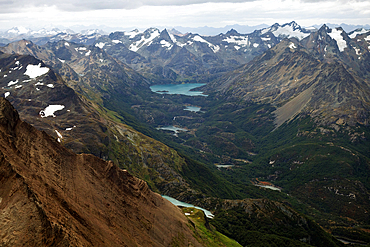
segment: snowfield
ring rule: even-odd
[[[39,114],[42,118],[51,116],[53,117],[57,117],[53,114],[57,111],[64,109],[66,107],[63,105],[51,105],[47,106],[44,110],[41,110]]]
[[[328,33],[331,38],[335,40],[336,40],[338,47],[340,51],[341,52],[345,51],[344,50],[347,46],[347,44],[345,40],[344,40],[342,35],[341,35],[343,31],[341,30],[339,30],[334,28],[331,33]]]
[[[42,66],[40,62],[38,65],[30,65],[32,64],[27,65],[26,70],[26,72],[24,74],[28,76],[32,79],[34,79],[39,76],[43,75],[49,72],[50,69],[46,67],[40,67]]]

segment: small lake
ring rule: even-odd
[[[190,96],[208,96],[203,94],[203,92],[199,91],[191,91],[192,89],[206,85],[205,83],[185,83],[183,84],[172,84],[156,85],[150,86],[150,88],[153,92],[161,94],[178,94]]]
[[[186,106],[186,108],[184,110],[192,112],[199,112],[201,108],[200,107],[190,106]]]
[[[164,127],[160,127],[156,129],[161,130],[167,130],[175,132],[175,134],[177,134],[182,131],[186,132],[187,131],[189,130],[173,126],[166,126]]]
[[[201,210],[205,213],[206,217],[211,218],[215,217],[214,216],[211,212],[205,209],[195,206],[194,205],[179,201],[171,197],[162,195],[162,197],[166,199],[176,206],[186,207],[190,207],[195,208]]]
[[[254,185],[256,186],[265,188],[277,191],[281,192],[281,189],[278,188],[273,186],[265,185]]]

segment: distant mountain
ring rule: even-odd
[[[228,25],[224,27],[218,28],[203,26],[205,27],[199,27],[195,28],[178,26],[174,27],[176,29],[183,33],[197,33],[201,35],[210,36],[212,36],[217,35],[221,33],[225,33],[231,29],[235,29],[236,30],[240,33],[244,34],[253,32],[254,30],[261,29],[269,26],[265,24],[264,24],[253,26],[244,25],[240,25],[236,24],[237,25]]]
[[[282,39],[285,38],[296,38],[300,40],[308,36],[308,35],[317,30],[303,28],[293,21],[293,22],[285,24],[281,26],[277,23],[270,27],[259,30],[259,31],[262,34],[271,32],[275,37]]]
[[[282,26],[275,24],[271,27],[257,30],[250,34],[240,34],[234,29],[229,30],[226,34],[221,34],[214,36],[206,36],[192,33],[180,34],[174,34],[165,29],[161,31],[155,28],[148,29],[143,32],[136,30],[129,32],[114,32],[109,35],[109,39],[102,37],[94,44],[107,51],[107,53],[119,59],[149,78],[153,78],[157,84],[160,80],[164,83],[169,80],[182,80],[205,81],[210,80],[220,74],[230,70],[251,60],[256,56],[276,45],[281,40],[286,37],[294,37],[301,39],[309,34],[314,30],[307,30],[300,27],[295,21]]]
[[[12,35],[3,35],[4,39],[1,43],[6,43],[13,40],[28,39],[38,45],[43,45],[49,42],[65,41],[87,45],[94,44],[122,62],[127,64],[154,83],[170,83],[176,81],[209,81],[223,73],[247,62],[278,43],[283,37],[296,37],[300,39],[306,36],[314,30],[301,28],[297,23],[293,22],[282,25],[276,24],[270,27],[257,30],[249,34],[242,34],[236,30],[242,30],[239,25],[215,36],[204,35],[188,32],[173,33],[165,29],[161,31],[156,28],[151,28],[144,31],[135,30],[123,32],[114,32],[106,36],[104,31],[97,29],[86,30],[76,33],[67,30],[63,31],[56,29],[34,31],[23,28],[14,28],[8,31]]]
[[[341,125],[348,124],[353,126],[359,123],[367,125],[370,119],[368,105],[370,101],[370,84],[364,80],[370,73],[368,64],[370,58],[366,40],[367,34],[362,34],[362,38],[351,39],[341,28],[331,29],[325,25],[314,33],[307,34],[300,42],[295,39],[285,39],[261,56],[257,57],[251,62],[217,81],[206,86],[212,88],[229,97],[261,102],[267,101],[279,106],[276,112],[277,116],[276,124],[279,126],[283,123],[299,114],[308,114],[317,119],[319,123],[326,125],[337,124]]]
[[[48,29],[44,28],[37,30],[32,30],[27,28],[21,27],[13,27],[13,28],[6,31],[1,35],[5,38],[7,38],[13,40],[17,40],[25,38],[26,39],[34,38],[39,37],[48,37],[56,35],[63,32],[64,33],[69,33],[71,34],[75,32],[69,29],[63,30],[63,31],[57,28],[50,28]]]
[[[325,25],[331,28],[335,28],[342,27],[345,32],[349,33],[355,30],[360,28],[370,29],[370,25],[369,24],[363,25],[355,25],[347,24],[343,23],[339,24],[326,23]],[[320,24],[318,25],[312,25],[318,29],[325,24]]]

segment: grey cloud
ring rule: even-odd
[[[134,1],[130,0],[78,0],[80,1],[72,0],[21,0],[17,1],[13,0],[0,0],[0,13],[10,13],[23,11],[31,7],[40,7],[47,6],[45,7],[55,6],[59,9],[65,11],[83,11],[90,10],[113,9],[134,9],[143,6],[182,6],[194,4],[209,3],[231,3],[254,2],[259,0],[138,0]],[[321,2],[336,1],[341,3],[341,4],[355,1],[356,2],[363,2],[368,0],[297,0],[297,2]]]
[[[134,1],[130,0],[81,0],[78,1],[74,0],[56,0],[52,1],[48,0],[23,0],[17,1],[11,0],[3,1],[5,0],[0,0],[0,13],[18,12],[31,7],[45,7],[56,6],[58,9],[66,11],[81,11],[88,10],[111,9],[132,9],[137,8],[143,6],[181,6],[193,4],[199,4],[209,2],[219,3],[220,2],[228,2],[233,3],[248,2],[257,1],[255,0],[138,0]]]

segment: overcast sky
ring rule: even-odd
[[[212,27],[222,27],[235,24],[252,26],[262,24],[271,25],[275,23],[283,24],[294,20],[302,26],[307,27],[315,24],[332,23],[341,24],[341,23],[362,25],[370,24],[370,0],[362,0],[352,1],[340,0],[336,1],[330,0],[276,0],[272,1],[262,0],[251,1],[240,0],[144,0],[12,0],[0,0],[0,29],[5,30],[17,26],[21,26],[36,29],[44,27],[61,26],[70,27],[76,25],[103,25],[113,27],[118,27],[122,30],[135,27],[140,29],[159,26],[172,27],[178,26],[193,27],[207,26]]]

